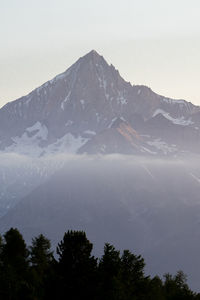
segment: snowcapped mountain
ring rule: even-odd
[[[194,288],[199,288],[200,264],[198,259],[200,250],[199,235],[199,220],[200,208],[199,204],[200,182],[199,154],[200,150],[200,108],[184,100],[174,100],[158,95],[146,86],[132,85],[124,80],[116,69],[94,50],[78,60],[78,61],[67,70],[25,96],[5,105],[0,111],[0,231],[1,235],[11,227],[18,227],[28,241],[40,232],[51,238],[55,246],[63,232],[69,229],[78,229],[85,230],[93,241],[99,242],[97,251],[103,248],[103,243],[108,241],[121,248],[136,250],[146,257],[154,273],[174,272],[182,268],[188,274],[192,274],[191,278]],[[69,155],[64,153],[113,154],[111,155]],[[194,264],[187,260],[192,256]],[[133,155],[117,155],[112,153],[129,154]],[[193,153],[184,157],[184,153]],[[159,159],[164,155],[168,159]]]
[[[173,100],[156,94],[149,87],[132,85],[123,79],[113,65],[108,65],[104,58],[93,50],[80,59],[67,70],[33,91],[28,95],[7,104],[0,110],[0,147],[2,151],[20,153],[38,156],[48,153],[61,152],[80,153],[87,152],[92,153],[96,152],[107,153],[117,152],[121,153],[160,154],[176,153],[180,151],[199,151],[200,135],[200,108],[184,100]],[[117,119],[122,121],[118,128],[111,126]],[[131,140],[135,134],[135,141]]]

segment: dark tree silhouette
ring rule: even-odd
[[[12,228],[0,238],[0,299],[5,300],[53,300],[57,299],[74,300],[84,299],[91,300],[185,300],[200,300],[200,295],[191,291],[187,284],[186,276],[182,271],[178,271],[174,276],[170,274],[165,274],[163,280],[156,276],[154,278],[146,277],[144,271],[144,259],[139,255],[135,255],[128,250],[124,250],[121,256],[119,251],[113,246],[107,243],[104,248],[104,253],[98,263],[96,258],[91,254],[93,245],[87,238],[85,233],[81,231],[69,231],[65,233],[62,241],[58,244],[57,251],[58,257],[55,259],[51,250],[50,241],[43,235],[34,238],[28,252],[24,239],[17,229]]]
[[[29,268],[28,261],[28,250],[26,246],[25,242],[22,236],[17,229],[12,228],[4,234],[4,242],[1,248],[1,262],[2,268],[1,287],[0,291],[2,299],[30,299],[29,295],[30,293],[30,285],[28,269]]]
[[[182,271],[178,271],[176,275],[174,276],[168,273],[164,275],[164,280],[165,278],[164,285],[164,289],[165,299],[174,300],[187,300],[194,299],[194,294],[189,288],[186,281],[186,276]]]
[[[81,231],[69,231],[64,234],[63,240],[59,243],[57,249],[57,253],[59,257],[58,262],[59,286],[59,291],[62,293],[59,295],[60,299],[65,299],[64,295],[68,294],[69,299],[80,299],[85,297],[85,299],[91,299],[94,297],[95,289],[96,272],[97,266],[97,261],[91,253],[93,246],[86,237],[85,233]]]
[[[104,253],[99,263],[99,274],[100,278],[99,287],[99,299],[111,299],[109,300],[116,299],[120,299],[121,291],[120,293],[120,288],[119,275],[121,263],[120,256],[120,251],[117,251],[114,246],[109,244],[110,243],[106,243],[104,249]]]
[[[124,296],[127,300],[132,299],[143,299],[145,296],[147,288],[148,278],[144,276],[144,269],[145,265],[144,260],[139,254],[139,256],[135,255],[128,250],[124,250],[121,259],[120,281],[123,286],[123,290],[125,294]]]
[[[45,291],[49,290],[48,289],[47,287],[51,278],[53,265],[54,260],[53,253],[50,249],[51,249],[51,245],[50,241],[41,234],[33,239],[32,240],[32,246],[30,246],[30,258],[31,268],[30,266],[33,285],[33,293],[37,300],[38,299],[44,299],[46,296]]]

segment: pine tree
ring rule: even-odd
[[[33,286],[33,293],[37,300],[38,299],[44,299],[45,295],[45,291],[47,294],[48,286],[48,285],[52,271],[54,258],[53,257],[53,253],[51,250],[51,246],[50,241],[41,234],[39,236],[32,239],[32,245],[30,248],[30,254],[31,270]]]
[[[123,285],[124,297],[124,298],[128,300],[131,299],[145,299],[146,295],[147,286],[148,282],[148,278],[144,276],[144,267],[145,265],[144,260],[139,254],[138,256],[132,253],[128,250],[124,250],[121,259],[120,280]]]
[[[93,299],[94,297],[94,293],[97,261],[91,254],[93,246],[87,238],[85,233],[81,231],[69,231],[64,234],[63,240],[58,244],[57,251],[59,258],[58,264],[59,284],[58,283],[60,294],[58,299],[66,299],[63,295],[68,295],[69,299],[82,299],[80,298]]]
[[[2,256],[3,246],[4,244],[2,236],[0,234],[0,299],[2,298],[3,292],[4,275],[3,264],[3,260]]]
[[[149,278],[148,282],[147,295],[146,299],[151,300],[165,300],[164,293],[163,283],[159,276],[156,276],[151,279]]]
[[[30,285],[28,273],[29,268],[28,261],[28,250],[26,246],[25,242],[22,236],[17,229],[12,228],[4,234],[4,242],[1,248],[1,260],[3,277],[1,279],[1,285],[0,289],[1,293],[1,299],[14,299],[19,300],[26,299],[26,300],[30,299],[29,294],[30,296]]]
[[[120,287],[119,274],[121,266],[120,253],[120,251],[116,250],[114,246],[109,244],[110,243],[106,243],[104,247],[104,253],[99,263],[99,299],[112,300],[116,299],[114,300],[120,299],[121,295]]]
[[[185,274],[181,271],[178,271],[176,275],[174,276],[168,273],[164,275],[164,279],[165,279],[164,283],[164,287],[165,297],[167,300],[190,300],[195,299],[195,295],[189,288],[187,284],[187,278]]]

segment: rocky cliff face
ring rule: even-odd
[[[156,94],[150,88],[143,86],[135,86],[123,80],[119,73],[112,65],[108,65],[104,58],[93,50],[79,60],[66,71],[52,79],[33,91],[28,95],[7,104],[0,111],[0,141],[1,150],[11,152],[22,152],[28,154],[40,155],[45,153],[61,151],[68,152],[77,152],[84,145],[102,141],[102,146],[107,142],[102,139],[106,132],[110,132],[108,141],[112,145],[112,133],[116,130],[109,130],[115,120],[120,118],[141,135],[149,135],[144,140],[147,151],[158,153],[158,148],[148,144],[157,141],[171,145],[175,144],[178,151],[187,149],[188,140],[192,142],[189,148],[198,150],[199,144],[199,138],[200,108],[186,101],[169,99]],[[109,152],[123,151],[113,146],[109,145]],[[99,151],[99,147],[94,146],[93,150]],[[124,145],[123,152],[129,152]],[[83,148],[87,153],[87,146]]]

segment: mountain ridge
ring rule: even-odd
[[[146,123],[160,114],[173,124],[174,130],[184,131],[184,129],[179,130],[177,126],[188,126],[193,136],[195,129],[199,134],[200,119],[197,117],[200,112],[200,107],[194,105],[190,102],[172,99],[158,95],[149,88],[142,85],[132,85],[121,77],[119,71],[114,66],[107,63],[103,56],[100,56],[94,49],[84,56],[80,58],[70,67],[65,71],[32,91],[27,95],[7,104],[0,109],[0,147],[2,151],[15,152],[21,152],[23,147],[27,148],[24,153],[28,154],[32,152],[31,148],[37,147],[37,154],[46,153],[50,151],[73,151],[77,152],[81,147],[96,135],[107,129],[115,118],[121,118],[128,122],[133,129],[144,135]],[[165,143],[165,131],[158,137],[157,132],[151,131],[150,136],[154,139],[162,138]],[[199,144],[199,136],[197,146],[194,138],[195,147],[198,148]],[[59,149],[58,144],[63,144]],[[170,142],[174,142],[173,137]],[[149,148],[148,143],[145,148]],[[77,147],[72,146],[75,143]]]

